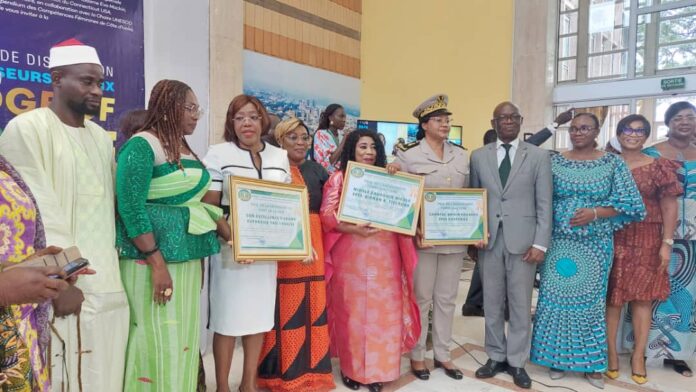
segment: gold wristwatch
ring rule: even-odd
[[[674,240],[672,239],[664,239],[661,241],[671,246],[675,245],[674,244]]]

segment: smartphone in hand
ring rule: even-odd
[[[68,263],[63,267],[63,271],[64,271],[66,275],[64,279],[70,278],[78,274],[89,266],[89,261],[84,258],[78,258]],[[60,278],[60,275],[52,275],[51,278]]]

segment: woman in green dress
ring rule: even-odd
[[[219,245],[216,239],[216,229],[223,213],[219,208],[200,202],[211,181],[209,174],[189,146],[184,137],[193,133],[201,111],[194,93],[185,83],[172,80],[163,80],[154,85],[149,103],[147,119],[142,129],[123,145],[119,153],[116,177],[117,219],[117,239],[121,260],[121,275],[131,309],[130,329],[124,383],[124,391],[192,391],[196,389],[199,366],[199,305],[202,277],[202,258],[218,252]]]

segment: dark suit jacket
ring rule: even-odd
[[[535,146],[539,146],[541,145],[549,139],[552,135],[551,131],[547,128],[545,128],[540,131],[534,134],[524,141]]]

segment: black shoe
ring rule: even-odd
[[[519,387],[527,389],[531,388],[532,381],[523,367],[508,367],[507,371],[513,378],[514,384]]]
[[[504,371],[508,368],[507,362],[499,362],[489,359],[486,364],[478,369],[475,374],[476,378],[480,378],[484,379],[493,377],[499,373]]]
[[[435,368],[443,368],[444,371],[447,376],[456,380],[460,380],[464,377],[462,371],[456,368],[448,368],[444,367],[442,363],[440,361],[434,360],[434,364]]]
[[[381,392],[383,387],[383,384],[378,382],[374,383],[372,383],[367,385],[369,391],[372,392]]]
[[[347,387],[352,390],[359,390],[361,384],[354,380],[346,376],[341,373],[342,379],[343,384]]]
[[[465,303],[462,308],[462,315],[465,316],[484,317],[484,311],[482,307],[471,305]]]
[[[411,370],[412,374],[421,380],[429,380],[430,375],[430,371],[426,368],[422,369],[414,369],[412,366]]]
[[[673,367],[674,371],[685,377],[692,377],[693,373],[691,369],[684,360],[679,360],[665,359],[664,362],[666,364],[671,364]]]

